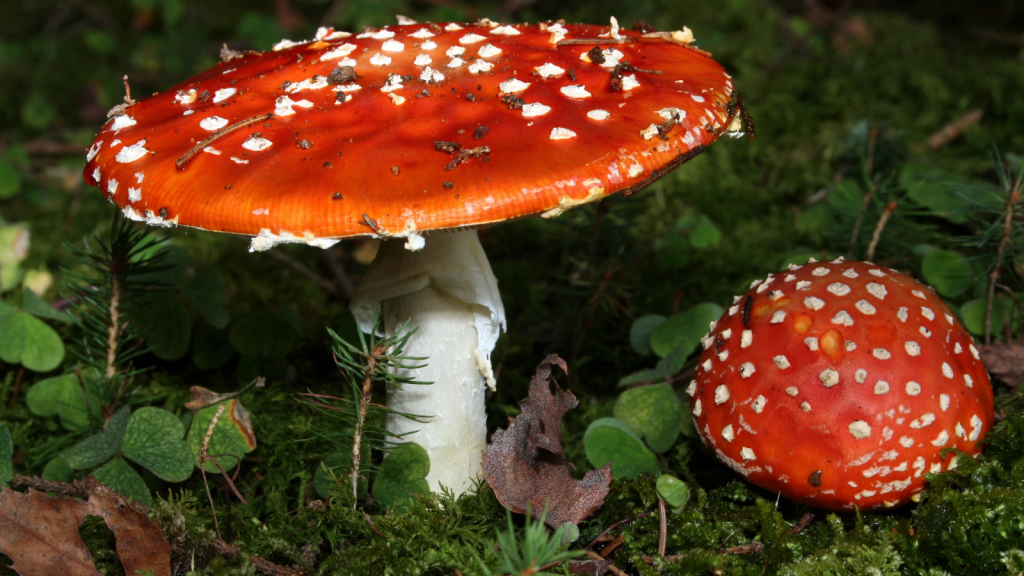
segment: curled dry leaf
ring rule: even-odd
[[[978,346],[983,363],[992,376],[1012,387],[1018,387],[1024,380],[1024,342],[1016,341],[1015,342],[999,343]]]
[[[520,402],[522,413],[511,421],[507,430],[497,430],[484,454],[483,469],[486,480],[503,506],[517,513],[525,513],[528,507],[535,518],[539,518],[546,508],[546,523],[555,528],[567,522],[575,524],[590,515],[602,505],[608,492],[611,478],[610,465],[587,473],[580,481],[570,476],[572,465],[566,461],[561,442],[561,422],[565,413],[579,404],[574,395],[555,386],[555,393],[551,394],[550,377],[553,366],[558,366],[567,372],[565,361],[555,355],[550,355],[541,362],[531,382],[527,399]]]
[[[126,574],[152,574],[156,576],[170,576],[170,547],[159,528],[143,511],[144,506],[129,504],[126,499],[91,479],[77,484],[89,495],[87,500],[53,497],[33,490],[23,493],[4,488],[0,492],[0,551],[14,561],[10,567],[21,576],[43,576],[57,574],[68,576],[96,576],[100,574],[95,568],[89,551],[79,536],[78,528],[86,516],[101,516],[115,536],[117,552]]]

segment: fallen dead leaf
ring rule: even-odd
[[[67,576],[99,576],[88,550],[78,534],[78,528],[86,516],[101,516],[116,538],[116,548],[126,574],[151,574],[155,576],[170,576],[170,547],[159,528],[144,512],[141,504],[130,504],[126,499],[90,478],[74,485],[89,495],[87,500],[64,497],[53,497],[31,489],[25,494],[4,487],[0,492],[0,552],[6,554],[14,563],[9,567],[21,576],[45,576],[55,574]]]
[[[602,505],[608,492],[611,479],[610,465],[587,473],[580,481],[570,476],[572,465],[566,461],[561,442],[561,422],[565,413],[579,404],[574,395],[555,386],[555,394],[551,393],[549,380],[553,366],[559,366],[567,373],[565,361],[555,355],[550,355],[541,362],[532,380],[527,398],[519,403],[523,413],[511,420],[507,430],[497,430],[485,451],[483,464],[484,476],[501,504],[516,513],[525,513],[529,507],[532,516],[538,518],[547,510],[545,520],[548,525],[556,528],[566,522],[575,524],[589,516]]]
[[[1018,342],[997,343],[978,346],[983,363],[991,375],[1012,387],[1016,387],[1024,381],[1024,343]]]

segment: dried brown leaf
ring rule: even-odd
[[[127,574],[151,573],[155,576],[170,576],[170,548],[158,526],[144,513],[131,505],[123,497],[96,483],[86,485],[88,501],[67,497],[53,497],[33,490],[23,493],[4,488],[0,492],[0,550],[14,561],[10,568],[22,576],[61,574],[67,576],[96,576],[100,574],[96,569],[89,552],[79,536],[78,528],[86,516],[101,516],[115,536],[118,555]]]
[[[1018,342],[1010,342],[1006,343],[998,343],[978,346],[983,363],[991,375],[1012,387],[1020,385],[1024,380],[1024,343]]]
[[[237,395],[237,392],[225,393],[216,393],[210,390],[200,386],[191,386],[190,389],[191,398],[189,402],[185,403],[184,408],[191,410],[197,410],[220,402],[233,397]]]
[[[550,355],[541,362],[532,380],[527,398],[520,402],[521,414],[511,421],[508,429],[496,431],[484,454],[483,469],[486,480],[503,506],[517,513],[525,513],[528,507],[536,519],[547,509],[546,523],[555,528],[568,521],[575,524],[590,515],[602,505],[608,492],[611,478],[610,466],[589,472],[580,480],[572,479],[570,472],[572,465],[566,461],[561,442],[561,424],[564,414],[579,404],[574,395],[555,386],[555,394],[550,390],[550,377],[553,366],[559,366],[567,373],[565,361],[555,355]]]

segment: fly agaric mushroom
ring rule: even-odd
[[[419,331],[405,352],[431,359],[415,376],[434,385],[389,391],[389,404],[397,410],[434,417],[427,425],[395,419],[387,423],[392,432],[420,431],[406,437],[423,445],[432,462],[428,483],[464,492],[478,473],[485,444],[484,389],[494,384],[489,355],[506,320],[495,280],[473,227],[531,215],[553,218],[566,210],[616,193],[633,194],[700,152],[723,133],[740,134],[743,108],[734,98],[730,77],[707,53],[692,47],[689,29],[669,33],[624,31],[612,20],[612,27],[564,24],[500,25],[485,19],[475,24],[407,24],[350,34],[322,27],[311,42],[282,41],[267,53],[222,51],[223,63],[163,93],[118,107],[89,150],[85,177],[131,218],[162,226],[180,225],[253,236],[251,250],[263,250],[287,241],[327,248],[343,237],[372,236],[388,239],[357,288],[351,311],[366,330],[379,303],[383,305],[386,332],[408,319]],[[424,239],[423,232],[445,229],[457,231]]]
[[[725,463],[756,485],[796,501],[834,510],[903,505],[924,489],[924,474],[955,468],[957,455],[940,456],[943,449],[954,448],[968,454],[978,454],[978,442],[993,426],[993,391],[972,338],[931,289],[900,273],[865,262],[847,262],[841,258],[831,262],[813,261],[754,283],[713,326],[703,341],[704,350],[689,389],[692,413],[703,441]]]

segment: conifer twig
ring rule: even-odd
[[[105,376],[108,381],[112,380],[116,374],[116,364],[117,350],[120,339],[120,311],[121,281],[117,273],[111,274],[111,294],[109,306],[110,324],[108,331],[107,352],[107,363],[105,372]]]
[[[226,409],[226,404],[221,404],[211,420],[202,443],[197,459],[201,472],[205,489],[207,494],[213,516],[213,520],[219,540],[221,537],[217,515],[205,472],[205,466],[209,444],[219,419]]]

